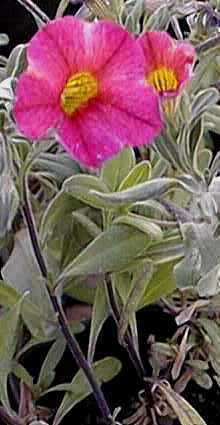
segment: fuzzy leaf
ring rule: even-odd
[[[75,376],[70,384],[65,385],[67,386],[58,386],[50,389],[49,392],[54,391],[58,391],[67,390],[68,392],[66,393],[54,419],[53,425],[59,425],[62,420],[67,413],[78,403],[87,397],[92,393],[92,389],[81,369]],[[108,357],[96,362],[92,366],[93,370],[97,380],[101,383],[107,382],[117,375],[121,369],[121,365],[119,360],[109,357]]]
[[[97,177],[89,175],[85,175],[79,174],[81,175],[76,175],[66,180],[63,185],[63,190],[70,195],[79,200],[93,207],[98,208],[100,207],[100,203],[98,199],[93,195],[91,191],[93,190],[101,192],[108,192],[106,185]]]
[[[12,362],[16,347],[18,339],[18,330],[22,300],[21,300],[12,308],[6,312],[1,315],[0,320],[0,365],[1,363],[0,372],[0,398],[2,405],[11,411],[11,408],[8,396],[7,387],[7,381],[8,375],[11,371],[13,367]]]
[[[132,148],[126,148],[121,153],[111,160],[106,162],[101,171],[100,178],[108,188],[112,191],[116,191],[121,183],[126,177],[131,170],[132,170],[135,165],[135,157],[134,152]]]
[[[74,276],[90,274],[100,274],[108,272],[121,271],[130,266],[131,262],[137,258],[149,244],[151,240],[148,234],[142,232],[131,226],[120,224],[122,225],[112,225],[109,229],[102,233],[94,240],[64,269],[59,277],[59,281],[61,282]]]
[[[96,290],[94,304],[93,304],[91,324],[90,331],[89,339],[88,354],[88,360],[91,364],[92,363],[95,352],[96,345],[98,337],[100,333],[104,323],[108,317],[109,315],[109,309],[105,288],[103,284],[99,284]]]
[[[186,187],[182,182],[176,179],[169,178],[163,177],[165,178],[157,178],[153,180],[140,184],[136,186],[120,192],[110,194],[104,193],[99,192],[93,189],[89,190],[89,194],[95,199],[97,200],[97,204],[103,208],[116,208],[123,205],[128,205],[135,202],[145,201],[149,199],[157,199],[175,188],[183,186]]]
[[[49,388],[53,381],[55,377],[55,370],[60,361],[61,360],[65,350],[66,346],[66,342],[62,335],[53,344],[49,350],[45,359],[41,367],[41,368],[36,386],[40,392],[41,392]]]
[[[124,179],[121,183],[119,187],[119,191],[125,190],[129,188],[145,182],[151,177],[151,163],[148,161],[142,161],[136,165]]]
[[[147,286],[143,295],[139,303],[139,309],[156,302],[162,297],[168,296],[170,294],[176,289],[176,282],[174,276],[173,270],[174,268],[175,262],[169,262],[162,264],[158,265],[156,270]]]

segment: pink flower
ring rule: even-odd
[[[149,32],[142,35],[138,38],[137,43],[142,47],[145,57],[145,74],[146,80],[150,85],[154,87],[162,99],[170,97],[176,97],[183,89],[185,85],[190,78],[192,74],[193,65],[195,60],[195,51],[192,45],[186,42],[176,41],[165,32]]]
[[[54,21],[43,27],[31,40],[27,50],[28,68],[18,81],[16,91],[16,100],[14,110],[14,115],[19,129],[27,137],[31,139],[39,139],[46,136],[50,130],[54,130],[65,149],[76,159],[88,166],[97,167],[117,153],[126,146],[135,146],[151,142],[160,132],[162,125],[160,114],[158,97],[150,86],[146,86],[144,77],[143,54],[140,48],[130,34],[118,25],[107,21],[101,21],[94,23],[90,23],[68,16]]]

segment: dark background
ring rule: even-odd
[[[8,56],[13,47],[14,47],[18,44],[28,42],[37,30],[37,26],[34,20],[29,12],[21,5],[15,0],[1,0],[0,15],[0,33],[7,33],[10,39],[10,43],[6,46],[1,48],[1,54]],[[61,0],[36,0],[35,2],[51,19],[55,16],[57,8]],[[66,11],[66,14],[74,14],[78,10],[78,6],[69,5]]]

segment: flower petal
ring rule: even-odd
[[[147,32],[142,35],[137,39],[137,43],[142,47],[145,57],[145,69],[146,75],[152,71],[160,66],[165,66],[169,65],[171,59],[172,59],[175,47],[175,43],[173,39],[165,32]]]
[[[97,102],[90,105],[83,111],[71,119],[65,118],[57,132],[63,145],[71,154],[76,159],[87,166],[94,167],[98,167],[106,160],[110,158],[126,146],[136,146],[152,142],[155,137],[158,136],[162,128],[162,123],[159,108],[158,98],[154,93],[151,87],[139,87],[129,98],[130,102],[126,100],[125,96],[120,95],[117,101],[112,98],[112,103],[102,103],[100,99]]]
[[[73,64],[73,58],[75,55],[75,47],[77,43],[80,44],[80,39],[79,35],[82,27],[82,22],[72,17],[65,17],[53,21],[46,25],[39,31],[36,34],[31,40],[27,50],[27,55],[29,67],[40,74],[43,78],[47,79],[54,88],[61,90],[71,73],[71,69],[70,64],[73,68],[73,72],[76,72],[75,59]]]
[[[100,98],[101,106],[97,106],[97,108],[102,106],[103,113],[105,113],[105,120],[112,128],[118,136],[123,142],[123,144],[135,146],[152,142],[154,138],[158,136],[162,129],[163,125],[161,115],[159,97],[151,86],[147,86],[146,83],[140,84],[130,82],[129,91],[127,82],[121,82],[119,86],[116,85],[111,87],[106,88]]]
[[[57,100],[53,92],[47,82],[26,71],[18,80],[16,90],[16,99],[14,109],[14,114],[19,130],[26,136],[32,139],[37,139],[41,138],[47,134],[49,130],[55,126],[61,116],[59,104],[57,106]]]
[[[103,162],[118,153],[123,147],[122,143],[114,136],[113,131],[102,119],[100,122],[100,117],[95,113],[90,114],[90,117],[86,112],[86,119],[83,113],[78,115],[73,119],[65,118],[57,131],[60,141],[73,158],[86,166],[96,168],[101,166]]]
[[[117,64],[117,71],[121,72],[127,66],[134,77],[136,70],[139,74],[135,77],[137,78],[141,71],[143,76],[144,67],[143,69],[143,59],[142,52],[137,53],[138,50],[133,36],[127,31],[119,25],[112,22],[104,21],[99,21],[94,24],[85,23],[84,40],[85,53],[84,64],[85,68],[88,64],[89,69],[102,76],[105,71],[107,75],[111,75],[112,71]]]
[[[188,43],[184,42],[182,42],[177,45],[173,58],[173,67],[175,70],[179,80],[180,84],[185,82],[185,81],[189,79],[192,73],[193,63],[194,65],[196,55],[195,54],[195,50],[193,46]]]

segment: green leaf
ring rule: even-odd
[[[56,323],[56,319],[46,288],[45,283],[42,279],[38,265],[34,255],[32,246],[26,229],[23,229],[17,233],[16,232],[14,248],[11,255],[2,270],[2,275],[6,281],[10,283],[17,291],[18,293],[23,294],[29,292],[30,299],[38,308],[38,315],[47,319],[50,324],[54,319],[54,323]]]
[[[76,175],[71,177],[64,182],[63,187],[64,192],[65,192],[77,199],[93,207],[98,208],[100,207],[100,202],[96,198],[96,197],[92,195],[91,190],[103,192],[108,192],[107,186],[97,177],[89,175]]]
[[[149,247],[146,253],[146,254],[153,262],[157,264],[161,264],[176,260],[184,256],[185,251],[183,243],[179,236],[174,236],[163,240],[163,241],[156,243]]]
[[[136,186],[120,192],[110,194],[98,192],[98,191],[93,189],[89,190],[89,193],[93,198],[94,201],[96,198],[97,205],[107,209],[110,207],[113,208],[117,208],[123,205],[128,205],[132,203],[141,201],[145,201],[149,199],[156,199],[167,193],[175,188],[180,187],[184,187],[186,190],[186,185],[183,185],[181,181],[173,178],[168,178],[164,177],[162,178],[157,178],[148,182],[140,184]]]
[[[131,262],[137,258],[150,243],[149,235],[142,232],[131,226],[123,225],[113,225],[94,240],[64,269],[59,277],[59,282],[62,282],[74,276],[90,274],[99,274],[116,271],[121,271],[130,266]]]
[[[220,354],[220,327],[214,321],[204,318],[202,318],[198,320],[198,322],[203,328],[205,332],[208,336],[210,339],[212,344],[217,352]]]
[[[24,367],[15,360],[13,360],[12,363],[12,371],[15,376],[21,381],[24,382],[27,387],[32,391],[34,391],[33,377],[32,379],[32,377]]]
[[[7,387],[7,379],[9,374],[12,370],[12,362],[18,340],[18,328],[20,320],[20,312],[22,303],[22,299],[12,308],[8,311],[2,314],[0,318],[0,365],[1,363],[0,372],[0,400],[4,407],[6,407],[11,412],[11,408],[8,396]]]
[[[9,43],[9,39],[8,35],[4,33],[0,33],[0,46],[4,46],[8,44]]]
[[[18,77],[27,67],[26,51],[26,47],[24,44],[20,44],[15,47],[12,51],[8,59],[6,69],[6,75],[9,77]]]
[[[163,239],[163,233],[160,227],[144,217],[145,216],[136,215],[134,214],[130,214],[126,216],[121,216],[115,219],[113,223],[114,224],[123,224],[131,226],[139,230],[144,233],[148,234],[150,241],[158,242],[159,241]]]
[[[133,274],[133,278],[131,284],[130,289],[127,296],[127,299],[123,307],[121,315],[119,329],[119,333],[122,340],[133,315],[137,310],[140,302],[145,292],[145,289],[148,285],[153,273],[154,268],[153,263],[149,261],[145,261],[145,262],[141,268]]]
[[[99,284],[96,290],[92,313],[90,332],[89,338],[88,355],[88,360],[91,364],[92,363],[95,352],[96,345],[98,337],[105,322],[109,315],[109,309],[105,288],[103,284]]]
[[[62,223],[64,219],[74,211],[81,207],[82,205],[80,202],[67,193],[61,190],[56,196],[49,204],[42,218],[40,228],[40,238],[43,246],[47,240],[52,236],[57,226]]]
[[[64,181],[63,180],[72,176],[75,174],[79,173],[80,169],[78,163],[69,157],[69,155],[65,153],[59,154],[44,152],[38,156],[34,162],[32,169],[37,171],[49,173],[50,175],[54,177],[60,182]]]
[[[125,149],[118,155],[111,160],[106,162],[101,171],[100,178],[108,188],[112,191],[116,191],[121,183],[132,169],[135,165],[135,157],[134,152],[132,148]]]
[[[87,397],[93,392],[82,370],[80,370],[73,379],[71,384],[67,385],[66,388],[69,392],[66,393],[54,419],[53,425],[59,425],[62,420],[69,411],[78,403]],[[108,357],[96,362],[92,366],[93,370],[97,380],[101,383],[107,382],[115,377],[119,372],[121,368],[120,361],[114,358]],[[48,391],[57,391],[62,390],[58,385],[57,387],[52,388]]]
[[[141,161],[140,163],[135,166],[125,178],[124,178],[119,187],[119,191],[125,190],[129,188],[145,182],[151,177],[151,165],[150,161]]]
[[[29,295],[27,295],[23,300],[21,308],[21,314],[24,321],[26,325],[30,331],[32,335],[40,337],[40,336],[44,335],[44,326],[45,324],[43,316],[39,316],[39,309],[35,304],[31,302]],[[0,305],[11,308],[17,304],[22,298],[22,294],[16,291],[16,289],[2,281],[0,281]]]
[[[17,212],[19,205],[19,198],[18,193],[12,178],[9,171],[7,170],[2,172],[0,176],[0,238],[4,237],[7,232],[11,230],[13,221]]]
[[[199,92],[195,97],[192,104],[191,121],[192,122],[197,119],[201,117],[201,115],[218,102],[219,98],[219,94],[217,89],[213,88],[209,88]]]
[[[176,262],[170,262],[158,265],[157,268],[148,284],[139,304],[139,309],[140,309],[150,304],[157,302],[161,297],[165,297],[172,293],[176,288],[176,283],[173,271]]]
[[[66,347],[66,342],[63,336],[61,335],[53,344],[49,350],[41,368],[36,386],[38,390],[40,393],[44,391],[48,388],[49,388],[53,381],[55,377],[55,370],[57,366],[62,358]]]

